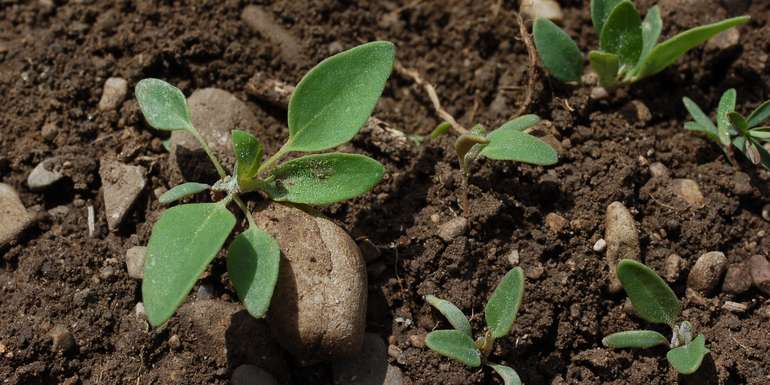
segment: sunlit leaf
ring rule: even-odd
[[[617,274],[639,317],[651,322],[673,325],[681,311],[681,304],[672,290],[653,270],[639,262],[623,258],[617,265]]]
[[[135,87],[135,95],[141,110],[149,125],[160,130],[193,130],[190,112],[184,95],[180,90],[168,83],[159,79],[150,78],[139,81]]]
[[[425,298],[428,303],[439,311],[449,322],[454,328],[470,336],[472,336],[471,326],[467,318],[460,309],[450,302],[428,294]]]
[[[460,362],[470,367],[479,367],[481,364],[481,354],[476,346],[474,341],[469,335],[457,330],[439,330],[428,333],[426,337],[425,344],[432,350],[442,355]]]
[[[656,331],[648,330],[633,330],[631,331],[625,331],[611,334],[607,336],[602,340],[602,344],[607,347],[616,348],[648,348],[660,345],[667,345],[668,341],[666,337]]]
[[[589,54],[589,60],[592,68],[599,78],[599,84],[604,87],[613,87],[617,82],[617,78],[620,65],[619,58],[616,54],[593,50]]]
[[[642,52],[640,56],[639,64],[646,58],[655,46],[661,34],[662,28],[662,21],[659,7],[656,5],[649,9],[642,23],[642,29],[643,45]]]
[[[539,165],[550,165],[555,164],[558,160],[557,153],[551,146],[534,136],[516,129],[516,125],[508,125],[506,124],[486,135],[489,142],[480,152],[480,155],[491,159],[500,160],[510,160]]]
[[[638,61],[642,51],[643,44],[642,23],[641,18],[638,12],[630,1],[624,1],[613,8],[607,19],[600,36],[600,44],[602,51],[617,54],[622,65],[629,66],[634,66]]]
[[[278,277],[280,260],[280,250],[278,242],[264,230],[255,227],[251,227],[237,236],[230,245],[227,258],[227,266],[228,272],[238,295],[249,313],[256,318],[262,318],[268,310]]]
[[[701,365],[704,357],[710,352],[705,345],[705,338],[703,335],[699,335],[688,344],[677,348],[671,349],[667,354],[667,358],[670,364],[680,373],[685,375],[694,373]]]
[[[496,364],[488,364],[488,366],[492,368],[503,380],[505,385],[521,385],[522,383],[516,371],[513,369],[507,366]]]
[[[581,75],[583,62],[582,55],[575,42],[570,38],[568,34],[551,21],[544,18],[537,18],[533,26],[534,41],[541,61],[544,67],[556,78],[565,82],[579,82]]]
[[[518,131],[522,131],[533,126],[539,122],[540,122],[540,117],[536,115],[532,114],[526,114],[513,119],[503,124],[499,129],[510,129]]]
[[[759,105],[749,116],[747,119],[747,123],[749,128],[753,128],[759,125],[767,119],[770,115],[770,100],[768,100]]]
[[[748,124],[745,118],[740,114],[734,111],[727,112],[727,118],[731,126],[738,131],[741,135],[746,136],[748,133]]]
[[[591,0],[590,5],[591,16],[593,24],[595,30],[597,35],[600,36],[603,29],[606,21],[608,17],[612,11],[622,0]]]
[[[717,112],[717,120],[718,136],[721,143],[726,146],[730,144],[730,140],[729,129],[731,125],[728,115],[731,112],[735,111],[736,97],[736,89],[729,89],[721,96]]]
[[[263,155],[263,146],[255,136],[247,132],[239,130],[232,130],[232,134],[233,150],[236,158],[237,176],[239,183],[247,179],[255,177],[260,166]]]
[[[712,121],[701,109],[697,104],[688,97],[684,97],[683,102],[686,108],[690,114],[697,124],[710,132],[712,132],[718,136],[718,130]]]
[[[189,182],[176,186],[162,194],[159,198],[159,202],[162,204],[167,204],[187,197],[201,192],[206,190],[210,188],[210,186],[206,184],[193,182]]]
[[[720,143],[720,140],[716,131],[713,131],[706,128],[695,122],[686,122],[684,126],[686,130],[700,132],[706,135],[708,139],[709,139],[716,143]]]
[[[515,267],[506,274],[496,288],[487,303],[484,310],[486,323],[494,338],[499,338],[508,334],[515,320],[524,292],[524,277],[523,270],[519,267]]]

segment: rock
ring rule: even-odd
[[[727,50],[734,47],[738,45],[740,38],[740,30],[737,28],[730,28],[718,34],[707,41],[705,45],[705,49],[710,50],[718,51],[722,51]]]
[[[259,367],[252,365],[241,365],[235,369],[232,375],[231,382],[232,385],[278,385],[278,383],[272,375]]]
[[[639,240],[634,220],[628,209],[621,203],[616,201],[611,203],[607,209],[605,221],[605,240],[607,244],[606,260],[610,268],[611,275],[609,288],[611,293],[617,293],[623,288],[617,276],[615,271],[617,263],[622,259],[628,259],[639,260],[640,252]]]
[[[30,173],[27,179],[27,184],[30,190],[38,192],[46,189],[63,178],[63,175],[60,170],[60,165],[57,157],[46,159],[39,163]]]
[[[438,230],[438,234],[444,241],[449,242],[458,236],[462,235],[466,231],[468,224],[468,220],[464,217],[456,217],[451,220],[439,226]]]
[[[388,355],[385,342],[377,334],[367,333],[364,337],[362,352],[355,357],[347,359],[337,360],[332,363],[333,375],[335,385],[370,385],[401,384],[403,380],[403,375],[399,369],[388,364]]]
[[[108,225],[111,230],[115,230],[121,223],[146,185],[145,172],[144,167],[127,165],[116,161],[102,159],[99,171],[103,188],[104,202]]]
[[[255,114],[246,104],[228,92],[217,88],[197,89],[188,99],[193,124],[215,154],[220,157],[220,161],[232,159],[232,146],[230,138],[230,131],[235,128],[246,131],[256,132],[259,127]],[[212,182],[218,179],[216,172],[207,155],[196,139],[189,132],[178,130],[171,133],[171,153],[170,160],[186,180],[200,182]]]
[[[55,352],[67,353],[71,352],[76,348],[76,344],[75,340],[73,336],[66,327],[60,325],[56,325],[47,333],[51,339],[52,343],[52,350]]]
[[[420,349],[425,347],[425,341],[426,335],[424,334],[413,334],[409,336],[409,341],[412,346]]]
[[[642,101],[638,100],[632,100],[631,104],[634,110],[637,120],[643,123],[647,123],[652,119],[652,115],[649,109]]]
[[[143,302],[139,302],[135,305],[134,309],[134,313],[135,317],[142,319],[146,319],[146,313],[145,308]]]
[[[654,162],[649,166],[649,170],[651,175],[653,178],[657,178],[670,177],[670,172],[668,168],[666,166],[659,162]]]
[[[43,125],[41,129],[41,133],[42,137],[46,140],[53,140],[56,136],[58,134],[59,130],[58,126],[55,123],[49,122]]]
[[[749,260],[749,267],[752,280],[754,286],[766,295],[770,296],[770,264],[764,256],[760,255],[754,255]]]
[[[603,100],[609,97],[609,92],[604,87],[596,86],[591,89],[590,94],[590,98],[593,100]]]
[[[506,258],[510,265],[513,266],[518,266],[518,265],[520,261],[520,257],[519,250],[517,249],[513,249],[507,254]]]
[[[722,286],[722,292],[738,295],[747,291],[751,288],[752,280],[749,267],[746,263],[736,263],[728,266]]]
[[[303,54],[304,50],[301,41],[296,38],[292,33],[281,25],[273,16],[270,12],[256,5],[249,5],[244,8],[241,14],[241,18],[246,25],[255,32],[258,33],[279,47],[281,55],[286,62],[292,64],[304,62],[306,58]]]
[[[541,278],[545,272],[545,268],[540,262],[536,262],[532,267],[528,268],[525,270],[525,274],[527,278],[533,280],[537,280]]]
[[[210,299],[214,297],[214,289],[212,285],[207,283],[201,283],[203,284],[199,285],[196,291],[196,296],[198,300]]]
[[[32,223],[32,217],[27,211],[16,192],[12,187],[4,183],[0,183],[0,216],[3,220],[0,220],[0,248],[4,247],[17,238],[21,233],[25,229]]]
[[[763,206],[761,213],[762,218],[767,221],[770,221],[770,204],[768,204]]]
[[[674,194],[685,201],[690,206],[698,208],[705,206],[705,199],[701,192],[697,183],[690,179],[671,179],[671,187]]]
[[[560,215],[555,213],[548,213],[545,218],[545,224],[548,229],[551,233],[558,234],[568,225],[568,221]]]
[[[179,350],[181,347],[181,341],[178,335],[174,334],[169,338],[168,343],[169,347],[173,350]]]
[[[748,306],[742,303],[739,303],[731,301],[727,301],[723,304],[722,308],[726,310],[731,312],[741,314],[739,313],[744,313],[748,308]]]
[[[592,248],[595,252],[603,252],[606,248],[606,242],[604,239],[600,239],[596,241]]]
[[[699,257],[692,268],[688,276],[687,283],[688,288],[707,295],[713,291],[727,270],[727,258],[722,252],[716,251],[703,254]]]
[[[364,335],[367,291],[367,280],[365,263],[356,244],[344,230],[314,211],[304,211],[294,206],[272,203],[254,215],[256,224],[276,238],[282,251],[279,277],[269,312],[268,321],[273,333],[284,348],[297,358],[302,366],[357,354],[360,350]]]
[[[663,277],[667,282],[672,283],[676,281],[679,277],[681,270],[684,268],[685,262],[678,254],[671,254],[664,260]]]
[[[553,0],[522,0],[520,4],[519,11],[525,18],[534,20],[540,17],[546,18],[558,23],[563,21],[564,16],[561,8],[558,2]]]
[[[126,252],[126,265],[129,277],[140,280],[143,279],[144,264],[147,251],[147,248],[143,246],[136,246],[129,248]]]
[[[108,111],[117,109],[124,100],[127,94],[128,88],[128,83],[124,78],[112,77],[107,79],[104,85],[102,96],[98,105],[98,109],[102,111]]]

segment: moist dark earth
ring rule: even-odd
[[[687,116],[680,99],[688,95],[707,111],[713,111],[723,90],[738,89],[738,111],[746,113],[769,96],[770,2],[755,0],[661,0],[665,38],[693,26],[747,13],[753,20],[741,28],[739,43],[725,50],[698,47],[658,76],[612,92],[603,100],[590,98],[591,87],[562,85],[538,69],[532,102],[527,110],[551,122],[540,129],[559,148],[559,164],[547,168],[483,160],[474,167],[470,183],[469,230],[447,242],[437,236],[438,226],[462,214],[462,177],[453,154],[451,136],[385,152],[360,134],[345,149],[373,156],[387,167],[387,176],[370,194],[322,210],[357,239],[367,237],[381,248],[385,270],[370,274],[367,329],[394,346],[389,362],[401,368],[412,384],[502,384],[489,369],[471,370],[411,343],[409,337],[449,326],[422,298],[430,293],[451,301],[472,316],[473,327],[483,330],[483,304],[510,265],[509,258],[515,250],[528,278],[523,304],[511,335],[499,341],[491,359],[515,367],[525,384],[765,384],[770,383],[770,299],[755,288],[736,296],[717,291],[707,296],[685,296],[688,270],[702,253],[721,250],[733,264],[757,254],[768,256],[770,224],[762,218],[770,174],[743,161],[731,166],[716,145],[683,129]],[[478,122],[492,128],[511,118],[524,99],[530,62],[515,19],[517,1],[294,1],[257,3],[302,44],[292,50],[249,28],[241,19],[244,1],[2,1],[0,10],[0,181],[14,187],[36,221],[17,241],[0,251],[0,374],[5,384],[227,384],[234,368],[250,360],[242,345],[270,345],[269,336],[228,329],[226,338],[210,338],[222,324],[199,325],[180,315],[156,330],[135,316],[135,305],[141,301],[140,282],[127,277],[124,261],[127,248],[146,244],[151,227],[163,210],[152,191],[182,181],[170,168],[160,133],[146,126],[131,92],[117,111],[102,112],[96,109],[107,77],[125,77],[131,89],[143,77],[159,77],[176,85],[187,95],[198,88],[221,87],[247,102],[262,124],[259,136],[273,152],[286,138],[285,110],[264,104],[243,90],[256,71],[293,84],[315,63],[335,52],[375,39],[390,40],[397,45],[397,60],[435,85],[444,107],[466,127]],[[689,377],[678,376],[665,360],[665,349],[615,352],[601,347],[601,338],[610,332],[650,326],[624,310],[625,295],[608,293],[609,271],[603,254],[592,247],[603,236],[606,207],[618,200],[631,210],[639,231],[642,261],[661,272],[665,258],[674,252],[687,261],[672,288],[684,300],[684,315],[706,338],[711,352],[700,371]],[[440,122],[423,90],[410,79],[394,71],[374,115],[407,134],[426,135]],[[98,171],[100,159],[107,157],[148,168],[148,185],[135,208],[117,231],[108,231]],[[332,384],[330,364],[301,368],[279,351],[263,362],[280,380],[298,384]],[[52,155],[71,161],[61,185],[47,193],[30,192],[25,180],[34,166]],[[565,27],[585,52],[597,44],[586,3],[562,0]],[[650,163],[665,164],[672,177],[696,180],[706,200],[702,207],[688,205],[669,190],[669,177],[651,177]],[[202,279],[217,300],[239,306],[220,257]],[[65,354],[53,350],[48,332],[55,325],[63,325],[73,334],[76,346]],[[95,207],[97,231],[89,238],[85,207]],[[745,304],[745,311],[735,313],[722,307],[726,300]],[[547,213],[566,218],[562,226],[545,226]],[[642,13],[655,2],[636,1]]]

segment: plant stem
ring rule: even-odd
[[[255,221],[254,220],[249,210],[247,205],[241,199],[238,195],[234,195],[233,199],[239,207],[246,217],[248,221],[250,227],[256,227]]]
[[[450,124],[456,134],[461,135],[466,133],[469,131],[458,123],[453,116],[443,109],[439,100],[435,87],[431,84],[425,81],[417,71],[403,67],[399,62],[395,62],[395,67],[396,71],[410,78],[418,85],[424,88],[435,110],[439,117]]]
[[[198,129],[193,128],[193,129],[189,131],[196,139],[200,144],[203,149],[213,164],[218,173],[221,179],[227,176],[226,172],[219,161],[215,155],[209,147],[204,139],[197,130]]]
[[[257,177],[264,172],[266,172],[273,168],[278,161],[285,156],[288,151],[285,151],[286,145],[284,145],[274,154],[265,161],[259,168],[257,172]]]

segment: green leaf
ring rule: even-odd
[[[349,141],[362,127],[374,109],[391,72],[395,58],[395,49],[392,43],[379,41],[365,44],[337,54],[324,60],[308,72],[299,83],[291,97],[288,107],[289,140],[283,148],[287,151],[318,151],[334,147]]]
[[[630,331],[625,331],[611,334],[603,338],[602,343],[604,346],[614,348],[650,348],[659,345],[667,345],[668,341],[666,337],[656,331],[648,330],[634,330]]]
[[[656,5],[649,9],[642,24],[642,28],[643,46],[639,62],[640,64],[647,57],[655,46],[661,34],[662,28],[662,21],[659,7]]]
[[[176,186],[162,194],[159,198],[159,202],[162,204],[167,204],[187,197],[209,189],[211,187],[207,184],[192,182],[188,182]]]
[[[233,148],[236,159],[237,178],[239,182],[255,177],[260,166],[264,151],[263,146],[255,136],[247,132],[235,129],[237,130],[232,130],[232,136]]]
[[[463,172],[467,174],[470,163],[475,159],[478,154],[479,149],[489,143],[489,140],[482,134],[477,133],[472,130],[459,136],[456,140],[454,144],[455,151],[460,161],[460,165]]]
[[[630,1],[624,1],[614,7],[609,15],[600,36],[600,44],[602,51],[617,54],[622,65],[627,66],[634,66],[638,61],[642,51],[643,44],[642,21],[638,12]]]
[[[139,81],[135,87],[135,95],[144,116],[148,123],[153,127],[160,130],[193,130],[190,112],[184,94],[178,89],[172,85],[160,79],[149,78]]]
[[[705,338],[703,335],[699,335],[687,345],[672,349],[667,354],[667,358],[670,364],[680,373],[685,375],[694,373],[700,367],[704,357],[711,351],[705,346]]]
[[[505,385],[521,385],[522,383],[516,371],[513,369],[507,366],[496,364],[489,364],[487,365],[497,372],[503,380]]]
[[[373,188],[382,178],[384,174],[384,168],[378,161],[362,155],[339,153],[326,153],[306,156],[288,161],[273,169],[266,181],[272,186],[266,191],[274,200],[317,205],[329,204],[352,198],[364,194]]]
[[[695,122],[689,121],[691,122],[686,122],[684,126],[687,130],[700,132],[706,135],[708,139],[709,139],[718,144],[721,144],[720,140],[716,131],[712,131],[706,128]]]
[[[757,126],[767,119],[770,115],[770,100],[768,100],[759,105],[749,116],[747,119],[749,128],[752,128]]]
[[[467,318],[460,309],[450,302],[431,295],[426,295],[425,298],[428,303],[439,311],[449,322],[455,329],[464,333],[471,337],[472,335],[471,326]]]
[[[683,102],[686,108],[690,114],[697,124],[710,132],[717,134],[718,132],[717,128],[712,121],[701,109],[697,104],[687,97],[683,97]]]
[[[764,141],[770,139],[770,127],[760,127],[758,128],[754,128],[749,131],[749,135],[753,138],[755,138]]]
[[[570,36],[550,20],[543,18],[537,18],[533,26],[534,41],[541,61],[546,69],[556,78],[564,82],[576,82],[580,81],[582,70],[583,61],[581,53],[576,44],[570,37]]]
[[[426,337],[425,344],[432,350],[442,355],[460,362],[470,367],[479,367],[481,364],[481,354],[472,338],[468,335],[458,330],[438,330],[429,333]]]
[[[622,0],[591,0],[590,5],[591,17],[596,34],[600,36],[608,17],[612,11]]]
[[[515,267],[506,274],[496,288],[486,305],[484,310],[486,324],[494,338],[499,338],[508,334],[515,320],[524,292],[524,277],[523,270],[519,267]]]
[[[489,133],[487,136],[489,143],[481,150],[480,155],[497,160],[510,160],[539,165],[550,165],[555,164],[558,160],[557,153],[552,147],[541,140],[527,133],[518,130],[516,125],[510,122]]]
[[[442,135],[446,134],[451,127],[451,124],[448,122],[442,122],[431,132],[430,137],[431,139],[435,139]]]
[[[211,261],[216,256],[235,224],[235,216],[221,203],[202,203],[177,206],[166,210],[153,227],[148,246],[148,254],[144,270],[144,278],[142,284],[142,295],[148,321],[154,326],[161,325],[170,318],[183,301],[195,283]]]
[[[638,80],[650,76],[657,74],[672,64],[689,50],[701,44],[718,33],[733,27],[744,24],[750,20],[750,16],[742,16],[724,20],[716,23],[698,27],[682,32],[660,44],[656,45],[642,63],[634,80]]]
[[[517,131],[522,131],[526,129],[531,127],[540,122],[540,117],[536,115],[532,114],[526,114],[513,119],[503,124],[500,128],[516,130]]]
[[[730,141],[729,129],[731,124],[727,114],[735,110],[736,98],[736,89],[729,89],[721,96],[717,112],[717,119],[718,136],[721,143],[725,146],[729,146],[731,142]]]
[[[644,319],[650,322],[673,325],[681,311],[681,305],[671,288],[651,269],[639,262],[627,259],[623,259],[618,263],[617,270],[618,277],[621,282],[637,313]]]
[[[770,169],[770,155],[761,144],[755,143],[744,136],[738,136],[733,139],[733,147],[738,149],[743,155],[755,165],[760,163],[766,168]]]
[[[599,84],[604,87],[613,87],[617,82],[617,78],[620,65],[619,58],[616,54],[593,50],[589,54],[589,60],[592,68],[599,78]]]
[[[738,131],[741,135],[746,136],[748,133],[748,124],[745,118],[740,114],[734,111],[727,112],[727,118],[731,126]]]
[[[229,247],[227,259],[227,270],[239,297],[250,314],[256,318],[262,318],[268,310],[278,277],[280,260],[280,250],[278,242],[264,230],[255,227],[251,227],[236,237]]]

